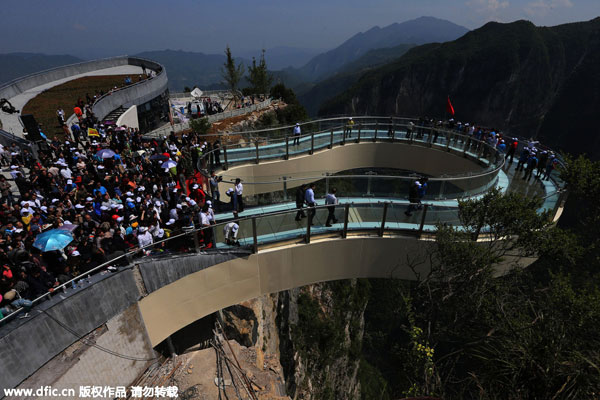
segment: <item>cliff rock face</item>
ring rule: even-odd
[[[355,280],[350,281],[337,281],[313,285],[280,293],[278,297],[279,309],[277,320],[280,344],[280,359],[285,376],[287,393],[294,399],[360,399],[360,387],[358,373],[364,324],[364,311],[368,300],[364,282]]]
[[[256,352],[256,364],[259,368],[276,372],[279,378],[264,387],[279,388],[273,392],[284,392],[292,399],[360,399],[359,369],[364,322],[364,312],[368,298],[368,290],[364,281],[356,280],[346,280],[316,284],[262,297],[223,310],[225,332],[227,337]]]
[[[319,111],[320,115],[346,114],[423,116],[444,117],[446,96],[450,95],[459,120],[499,127],[507,132],[525,136],[536,136],[550,145],[571,152],[580,153],[583,142],[586,151],[595,158],[600,157],[600,140],[599,135],[600,115],[597,111],[600,106],[600,17],[590,21],[550,27],[537,27],[526,21],[518,21],[510,24],[490,23],[452,42],[415,47],[398,60],[365,74],[347,91],[323,104]]]

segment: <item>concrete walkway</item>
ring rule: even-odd
[[[48,89],[66,82],[88,76],[119,75],[123,75],[127,74],[136,75],[142,74],[142,68],[130,65],[121,66],[97,70],[75,75],[32,88],[12,98],[8,99],[16,109],[21,111],[28,101],[32,99],[42,92]],[[19,114],[11,114],[1,113],[2,129],[19,137],[23,137],[23,128],[19,119]],[[67,117],[72,114],[72,109],[67,105],[63,105]]]

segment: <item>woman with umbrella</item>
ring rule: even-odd
[[[161,164],[161,168],[165,169],[165,172],[170,172],[172,176],[177,176],[177,162],[176,162],[173,160],[170,159]]]

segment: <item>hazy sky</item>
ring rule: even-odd
[[[19,51],[53,54],[71,54],[84,57],[93,57],[135,53],[148,50],[177,49],[210,53],[221,53],[228,42],[234,51],[287,46],[326,49],[335,47],[354,34],[376,25],[383,26],[423,16],[435,16],[474,29],[491,20],[506,22],[527,18],[538,25],[551,25],[591,19],[600,15],[600,0],[325,0],[257,0],[251,1],[237,0],[142,0],[15,0],[1,2],[0,53]]]

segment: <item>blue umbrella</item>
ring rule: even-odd
[[[162,154],[153,154],[155,155],[150,156],[150,160],[167,160],[170,158]]]
[[[101,159],[105,159],[112,158],[114,157],[116,153],[112,150],[108,149],[102,149],[96,153],[96,156]]]
[[[65,248],[70,242],[74,240],[72,233],[66,230],[60,229],[53,229],[42,233],[37,236],[33,244],[33,246],[39,249],[43,252],[58,250]]]

